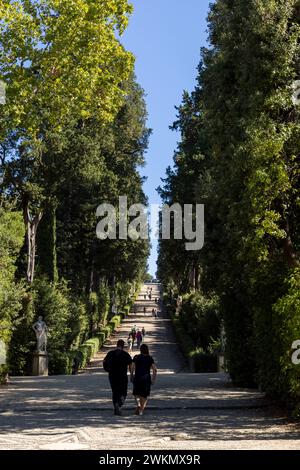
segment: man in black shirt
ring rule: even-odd
[[[115,415],[121,415],[121,411],[120,408],[124,405],[127,395],[128,381],[127,372],[129,367],[130,374],[132,369],[132,359],[130,355],[124,350],[125,342],[122,340],[118,340],[117,345],[117,349],[109,352],[106,356],[103,362],[103,366],[105,371],[109,373],[109,379],[112,391],[112,399],[114,407],[114,411]]]

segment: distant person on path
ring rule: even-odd
[[[132,339],[132,334],[130,333],[128,338],[127,341],[129,351],[132,351],[133,340]]]
[[[143,308],[144,316],[146,313],[146,307]]]
[[[148,398],[150,394],[151,390],[151,385],[154,385],[156,379],[157,373],[157,369],[155,365],[154,360],[150,355],[148,346],[146,344],[142,344],[140,348],[140,354],[134,357],[133,362],[131,373],[131,380],[133,384],[133,394],[135,398],[137,405],[135,412],[138,415],[142,415],[146,406]],[[151,377],[151,369],[152,371],[152,380]]]
[[[142,329],[142,333],[143,339],[145,337],[146,333],[144,326]]]
[[[132,346],[133,348],[136,338],[136,330],[134,327],[131,332],[132,342]]]
[[[127,371],[132,372],[132,358],[128,353],[124,351],[125,342],[122,340],[118,340],[117,345],[117,349],[109,352],[106,356],[103,362],[103,367],[105,371],[109,373],[109,381],[111,386],[112,392],[112,398],[114,409],[114,415],[121,415],[121,408],[124,404],[127,396],[128,382]]]
[[[153,307],[152,312],[152,316],[156,317],[155,316],[155,309]]]
[[[139,349],[140,347],[140,346],[142,342],[143,338],[142,334],[140,330],[138,330],[136,334],[137,346]]]

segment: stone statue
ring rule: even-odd
[[[35,332],[37,340],[37,352],[46,352],[47,346],[47,335],[48,329],[46,324],[43,320],[43,316],[39,316],[37,322],[33,325],[33,329]]]

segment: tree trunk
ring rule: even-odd
[[[37,248],[38,272],[40,272],[47,275],[50,281],[54,282],[58,282],[57,258],[56,245],[56,206],[53,202],[47,208],[43,215],[42,221],[39,225],[37,240]]]
[[[200,290],[201,283],[200,280],[200,274],[199,265],[200,264],[196,263],[195,268],[195,286],[196,290]]]
[[[86,284],[85,293],[87,296],[92,292],[94,291],[94,263],[92,260],[91,265],[91,267],[87,275],[87,280]]]
[[[23,213],[24,221],[26,229],[27,253],[27,272],[26,274],[27,282],[31,284],[34,279],[35,267],[36,245],[36,235],[38,226],[40,221],[42,217],[42,212],[40,211],[37,215],[33,216],[30,213],[29,206],[29,202],[28,198],[23,200]]]
[[[285,230],[287,235],[285,239],[284,240],[284,244],[283,246],[285,258],[289,267],[292,268],[299,266],[299,260],[296,252],[293,245],[291,238],[289,220],[287,216],[285,223]]]
[[[190,271],[190,286],[193,291],[195,291],[196,285],[196,273],[195,266],[193,265]]]

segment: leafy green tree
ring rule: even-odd
[[[209,18],[210,48],[203,49],[196,90],[189,96],[185,95],[178,120],[183,139],[176,153],[174,170],[168,172],[162,195],[167,200],[184,203],[192,201],[205,204],[205,246],[196,259],[200,276],[200,288],[207,296],[214,290],[219,296],[227,334],[227,362],[230,374],[235,382],[245,384],[259,383],[262,388],[274,396],[297,401],[295,382],[297,374],[287,362],[290,354],[289,344],[300,334],[298,320],[299,311],[297,302],[299,255],[299,107],[292,99],[294,81],[299,78],[299,2],[295,0],[272,2],[261,0],[246,2],[242,0],[218,0],[211,7]],[[166,284],[179,286],[176,291],[183,293],[189,289],[187,282],[191,260],[174,247],[183,246],[172,240],[162,242],[160,249],[160,276]],[[288,322],[283,311],[289,315]]]
[[[38,140],[45,131],[45,122],[59,131],[74,114],[83,119],[97,115],[101,122],[112,120],[122,100],[123,92],[119,85],[132,72],[133,56],[124,49],[116,37],[115,32],[122,33],[126,27],[132,8],[126,0],[107,0],[100,2],[93,0],[45,0],[41,1],[29,0],[0,0],[0,75],[7,85],[7,104],[2,111],[8,130],[12,126],[24,132],[25,138],[31,137]]]
[[[6,185],[13,186],[21,201],[26,233],[28,255],[27,278],[28,282],[33,282],[35,270],[36,246],[37,231],[44,212],[49,205],[53,205],[53,195],[49,179],[48,163],[50,158],[50,170],[57,165],[49,153],[49,146],[53,145],[54,133],[59,134],[64,132],[71,121],[83,122],[93,117],[101,127],[112,120],[123,102],[124,92],[120,83],[129,78],[133,68],[133,56],[123,48],[116,36],[116,32],[122,33],[126,26],[131,9],[126,0],[108,0],[104,2],[85,0],[70,0],[20,1],[0,0],[0,78],[7,82],[7,104],[1,107],[0,122],[0,135],[6,148],[8,140],[13,140],[13,147],[5,173]],[[61,138],[57,138],[54,146],[62,146]]]
[[[148,245],[146,241],[116,240],[99,241],[96,237],[96,208],[105,201],[118,207],[120,196],[128,196],[128,206],[134,203],[147,203],[142,187],[143,181],[137,169],[145,162],[143,156],[148,144],[149,131],[146,127],[146,113],[143,92],[133,79],[127,83],[127,97],[125,102],[112,125],[102,129],[93,120],[80,129],[76,127],[71,131],[70,148],[61,155],[67,155],[66,166],[63,172],[64,178],[58,192],[57,223],[57,237],[58,267],[61,276],[71,280],[73,287],[78,291],[84,289],[86,293],[98,290],[99,283],[104,279],[111,281],[113,277],[120,281],[134,280],[146,263],[148,252]]]
[[[15,282],[15,262],[23,243],[24,235],[24,229],[22,221],[22,214],[16,211],[1,199],[0,212],[0,302],[0,339],[8,346],[11,339],[13,328],[13,323],[18,313],[22,307],[22,298],[24,294],[24,288],[19,284]]]

